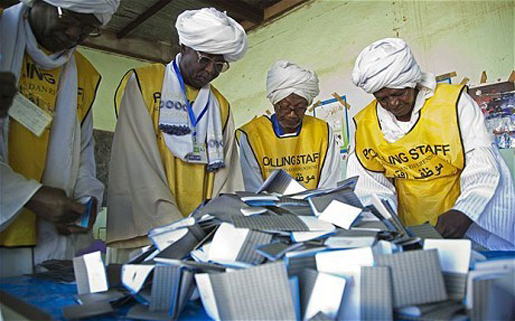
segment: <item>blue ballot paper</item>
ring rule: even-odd
[[[74,222],[74,225],[85,228],[88,228],[93,208],[93,198],[91,197],[87,197],[80,200],[79,201],[79,202],[84,203],[86,207],[86,211]]]

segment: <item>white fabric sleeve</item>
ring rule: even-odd
[[[13,171],[6,163],[0,161],[0,231],[4,230],[12,222],[23,207],[32,197],[42,185],[42,184],[32,179],[27,179],[22,175]]]
[[[328,148],[327,153],[323,167],[321,171],[318,188],[333,188],[337,186],[337,182],[341,180],[340,161],[340,153],[335,137],[331,128],[329,126],[328,136]]]
[[[460,176],[461,193],[453,208],[462,212],[475,222],[467,232],[467,237],[491,249],[515,249],[515,188],[509,169],[495,146],[488,147],[478,147],[466,154],[467,164]],[[511,242],[511,247],[505,244]]]
[[[256,192],[263,183],[264,181],[262,177],[261,170],[249,143],[247,137],[248,136],[244,133],[242,131],[239,139],[240,155],[240,161],[245,189],[245,191]]]
[[[461,193],[453,208],[464,213],[475,223],[467,232],[467,236],[475,241],[492,249],[506,249],[506,241],[511,244],[511,249],[515,248],[515,191],[512,177],[507,166],[499,152],[496,146],[492,145],[492,136],[488,131],[486,127],[483,114],[477,104],[466,92],[460,96],[458,103],[458,116],[462,139],[465,151],[465,166],[460,177]]]
[[[22,175],[13,171],[11,167],[7,164],[7,159],[1,154],[0,161],[0,231],[1,231],[8,227],[23,207],[32,197],[42,185],[42,184],[32,179],[27,179]],[[6,118],[0,121],[0,141],[7,149],[8,131],[8,120]]]
[[[357,157],[353,151],[349,156],[347,162],[347,177],[359,176],[355,190],[355,192],[364,206],[370,205],[371,201],[370,199],[373,193],[380,197],[389,201],[395,211],[397,210],[397,197],[395,188],[391,182],[385,177],[383,173],[373,172],[364,168],[357,158]]]
[[[96,167],[94,155],[94,146],[95,144],[93,134],[93,111],[90,111],[84,120],[81,129],[81,147],[79,168],[76,183],[74,189],[74,199],[78,199],[82,197],[89,196],[95,197],[98,201],[97,206],[101,207],[103,196],[104,186],[96,177]]]

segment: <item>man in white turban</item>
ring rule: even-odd
[[[213,8],[182,12],[177,19],[176,26],[181,47],[178,55],[167,65],[157,64],[132,70],[123,78],[116,94],[116,108],[118,115],[112,150],[110,167],[107,230],[108,258],[109,262],[124,262],[133,250],[150,244],[147,234],[150,229],[170,223],[188,215],[203,201],[217,196],[221,192],[241,189],[241,172],[237,158],[232,115],[228,101],[209,83],[229,68],[229,63],[242,58],[247,51],[247,37],[243,28],[233,19]]]
[[[469,238],[476,244],[492,250],[515,250],[515,191],[512,177],[505,163],[486,128],[483,116],[478,106],[466,92],[466,87],[461,85],[437,84],[433,75],[421,71],[406,43],[400,39],[389,38],[377,41],[363,50],[357,58],[352,77],[354,83],[365,91],[374,95],[375,100],[355,116],[356,130],[356,141],[355,152],[349,157],[346,174],[360,176],[355,192],[366,202],[373,193],[387,199],[396,208],[401,219],[408,226],[430,223],[446,238]]]
[[[265,115],[254,119],[237,130],[240,149],[240,159],[246,191],[256,191],[274,170],[279,169],[284,170],[308,189],[334,187],[340,178],[339,159],[339,151],[332,131],[328,124],[324,121],[305,114],[308,107],[319,93],[319,85],[318,78],[315,72],[303,68],[294,63],[287,61],[277,61],[268,72],[266,84],[268,98],[274,107],[275,112],[270,118]]]
[[[0,256],[2,276],[32,272],[33,265],[49,259],[71,259],[77,251],[88,246],[92,240],[91,227],[102,199],[103,186],[95,177],[92,105],[101,76],[95,69],[75,48],[91,34],[98,32],[99,27],[107,22],[118,6],[118,1],[110,0],[69,1],[63,0],[36,0],[23,2],[3,11],[0,18],[0,70],[3,80],[6,75],[11,75],[11,83],[0,82],[0,92],[4,92],[5,87],[16,88],[20,94],[14,101],[8,116],[0,118]],[[87,211],[86,203],[91,204],[89,227],[80,228],[74,225],[74,221]],[[6,111],[12,100],[0,98],[0,110]]]

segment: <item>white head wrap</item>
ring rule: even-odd
[[[318,78],[315,72],[303,68],[292,62],[282,60],[274,63],[274,64],[268,72],[267,77],[266,90],[267,88],[267,98],[272,102],[270,103],[275,104],[293,93],[294,93],[304,98],[311,104],[313,100],[319,93],[319,83]]]
[[[85,14],[93,14],[104,26],[108,23],[112,16],[116,11],[119,5],[120,0],[41,0],[53,6],[58,7],[72,11]],[[36,0],[19,0],[28,6],[31,7]]]
[[[367,93],[374,93],[386,87],[399,89],[406,88],[413,88],[424,78],[420,68],[407,44],[404,40],[396,38],[386,38],[377,41],[365,48],[359,55],[356,61],[352,75],[352,80],[355,85],[360,87]]]
[[[230,62],[236,61],[242,58],[245,54],[247,50],[247,37],[245,31],[241,25],[224,13],[212,8],[205,8],[198,10],[189,10],[185,11],[178,16],[175,26],[179,36],[180,43],[195,50],[210,54],[218,54],[224,56],[225,61]]]

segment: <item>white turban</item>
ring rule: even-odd
[[[268,72],[267,77],[266,90],[267,88],[267,97],[274,105],[291,94],[294,93],[306,99],[310,105],[315,97],[319,94],[319,83],[318,78],[315,72],[302,68],[292,62],[286,61],[276,61]]]
[[[53,6],[58,7],[72,11],[85,14],[92,14],[103,24],[101,25],[106,25],[110,20],[112,16],[116,11],[119,5],[120,0],[41,0]],[[19,0],[28,6],[31,7],[36,0]]]
[[[175,26],[179,36],[180,43],[195,50],[210,54],[220,55],[224,56],[225,61],[232,62],[241,59],[245,54],[247,50],[247,36],[242,26],[224,13],[212,8],[205,8],[198,10],[189,10],[185,11],[178,16]]]
[[[404,40],[396,38],[387,38],[377,41],[368,46],[360,53],[356,61],[352,75],[352,80],[355,85],[360,87],[367,93],[374,93],[386,87],[398,89],[407,88],[413,88],[422,80],[423,74],[420,68],[407,44]]]

